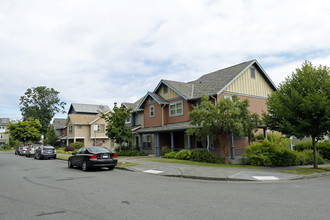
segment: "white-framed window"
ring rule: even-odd
[[[149,106],[149,117],[155,117],[155,107],[156,106],[153,105]]]
[[[255,79],[256,75],[255,77],[255,69],[251,67],[250,70],[250,75],[252,79]]]
[[[144,135],[142,135],[142,138],[143,150],[151,150],[152,148],[152,135],[148,134]]]
[[[6,127],[4,126],[0,126],[0,132],[5,132],[6,131]]]
[[[232,100],[232,96],[226,96],[225,94],[224,99],[228,99]]]
[[[171,103],[169,107],[169,112],[170,116],[174,116],[183,115],[183,102],[181,101],[179,102]]]
[[[126,123],[127,124],[131,123],[131,116],[129,116],[126,120],[125,124]]]
[[[72,134],[73,130],[73,126],[71,124],[69,127],[69,134]]]
[[[105,125],[103,124],[97,124],[97,126],[96,124],[97,128],[96,132],[103,133],[105,132]]]
[[[4,134],[0,134],[0,139],[4,139]]]

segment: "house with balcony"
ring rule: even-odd
[[[7,132],[7,127],[10,120],[9,118],[0,118],[0,147],[5,144],[9,142],[9,134]]]
[[[189,113],[193,110],[193,106],[197,106],[201,100],[202,94],[207,94],[215,105],[222,98],[229,98],[233,95],[237,95],[241,99],[249,98],[250,104],[249,110],[253,113],[261,114],[267,111],[266,101],[269,94],[275,91],[277,88],[256,59],[245,62],[203,75],[199,78],[193,81],[187,82],[182,82],[167,80],[161,80],[152,92],[148,92],[136,108],[143,112],[144,120],[143,127],[135,132],[139,135],[140,147],[141,152],[147,150],[159,156],[162,146],[168,146],[173,150],[203,148],[214,152],[219,155],[223,155],[223,150],[209,139],[205,140],[193,135],[191,136],[186,134],[186,130],[191,127]],[[232,158],[245,152],[245,148],[248,144],[248,137],[231,137]]]

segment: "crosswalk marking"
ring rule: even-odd
[[[254,178],[258,180],[278,180],[280,179],[274,176],[251,176]]]
[[[165,171],[153,170],[145,170],[147,171],[142,171],[144,172],[154,174],[159,174],[164,172]]]

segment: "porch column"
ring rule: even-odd
[[[143,146],[142,135],[140,132],[139,137],[139,148],[141,154],[143,151]]]
[[[234,140],[234,136],[232,132],[231,137],[231,159],[235,159],[235,153]]]
[[[172,131],[170,132],[171,136],[171,150],[174,151],[174,136]]]
[[[264,134],[264,138],[267,139],[267,127],[264,127],[263,130]]]
[[[188,150],[191,150],[191,136],[189,135],[187,135],[188,139]]]
[[[156,156],[160,156],[160,148],[159,137],[159,133],[154,134],[156,135],[156,150],[155,148],[156,152]]]
[[[209,134],[207,137],[207,151],[210,152],[211,144],[211,138]]]

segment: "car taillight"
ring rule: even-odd
[[[113,158],[117,158],[117,155],[115,154],[113,154]]]
[[[56,154],[56,149],[54,149],[54,154]]]
[[[91,156],[90,159],[97,159],[97,154],[95,154]]]

